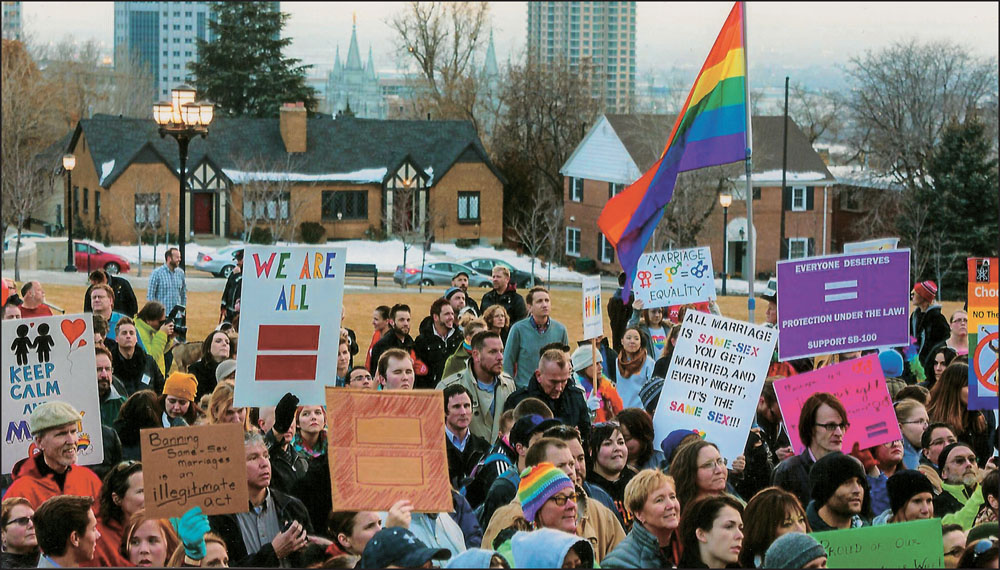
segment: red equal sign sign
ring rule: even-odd
[[[260,381],[287,380],[314,380],[316,376],[320,329],[320,325],[261,325],[258,329],[258,337],[257,348],[258,352],[272,352],[268,354],[257,354],[255,380]]]

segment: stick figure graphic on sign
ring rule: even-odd
[[[11,344],[10,348],[14,353],[16,357],[16,362],[18,366],[22,366],[28,364],[28,355],[32,346],[32,341],[27,338],[29,328],[27,324],[22,324],[17,327],[16,332],[17,336]]]
[[[35,339],[33,345],[37,353],[39,363],[48,362],[50,358],[50,353],[55,344],[55,342],[49,334],[49,325],[44,323],[43,323],[38,326],[38,334]]]

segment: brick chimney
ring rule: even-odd
[[[307,149],[307,113],[303,102],[284,103],[280,110],[279,128],[287,153],[304,153]]]

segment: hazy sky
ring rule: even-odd
[[[992,2],[872,3],[850,2],[749,2],[747,8],[751,82],[755,66],[790,69],[841,64],[868,49],[878,49],[894,41],[914,37],[923,40],[952,40],[983,56],[998,56],[998,4]],[[281,2],[282,10],[292,14],[284,33],[294,39],[288,54],[324,69],[331,65],[335,48],[339,43],[343,58],[350,38],[352,13],[357,13],[359,41],[364,59],[371,43],[377,69],[394,69],[393,33],[385,22],[390,15],[402,8],[400,2],[333,3]],[[639,2],[637,9],[637,65],[640,70],[700,67],[733,3],[729,2]],[[26,31],[44,41],[57,40],[70,33],[77,39],[95,38],[106,45],[109,54],[113,41],[113,2],[23,2],[23,18]],[[523,50],[527,8],[525,2],[492,3],[491,7],[497,52],[501,62]]]

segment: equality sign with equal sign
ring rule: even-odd
[[[871,253],[823,256],[796,260],[779,261],[777,265],[778,290],[786,292],[778,297],[779,358],[783,361],[809,356],[885,347],[904,346],[908,344],[909,249]]]
[[[248,246],[245,251],[240,334],[240,346],[243,350],[238,351],[234,406],[274,406],[287,391],[299,397],[301,405],[325,405],[325,385],[335,385],[342,308],[346,249],[321,246]]]

